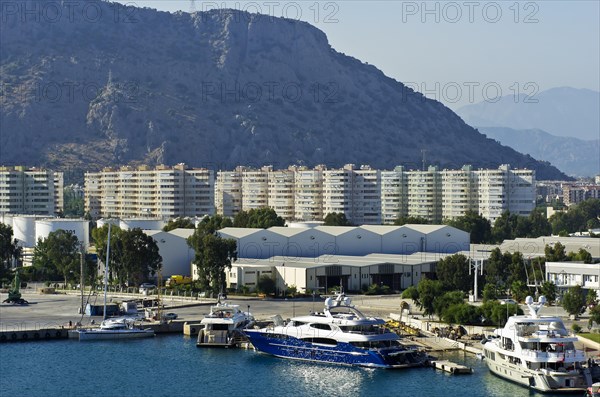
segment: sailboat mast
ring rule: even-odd
[[[104,284],[104,297],[103,316],[103,320],[106,320],[107,300],[107,295],[108,273],[109,268],[110,248],[111,228],[111,224],[109,219],[108,231],[107,248],[105,265]]]

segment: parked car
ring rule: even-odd
[[[517,304],[519,303],[512,299],[501,299],[499,300],[502,305],[509,304],[519,305]]]
[[[139,288],[142,289],[153,289],[157,287],[153,284],[149,283],[142,283]]]
[[[163,315],[163,316],[165,320],[174,320],[178,318],[178,315],[175,313],[167,313]]]

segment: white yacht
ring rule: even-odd
[[[77,330],[80,341],[89,340],[102,340],[125,339],[129,339],[151,337],[155,335],[154,331],[151,329],[143,329],[136,327],[134,323],[131,319],[123,318],[117,319],[109,319],[102,321],[102,322],[99,328],[82,328]]]
[[[541,296],[538,303],[534,303],[533,297],[528,296],[525,301],[530,311],[529,315],[511,316],[503,328],[494,330],[494,338],[483,341],[484,360],[492,373],[532,389],[543,392],[578,392],[583,393],[592,383],[591,375],[589,369],[585,367],[586,359],[583,351],[575,349],[574,344],[578,339],[567,331],[561,318],[552,316],[538,316],[539,311],[546,301],[545,297]]]
[[[323,312],[293,318],[285,325],[281,319],[273,325],[265,328],[252,330],[248,329],[244,330],[255,349],[261,352],[284,358],[377,368],[399,368],[424,365],[429,358],[425,352],[416,348],[402,344],[398,335],[385,328],[383,319],[366,316],[353,306],[349,297],[340,292],[335,298],[326,298]]]
[[[205,316],[201,322],[197,340],[197,347],[232,347],[238,344],[246,338],[241,330],[253,324],[254,319],[250,312],[243,312],[238,305],[230,304],[225,302],[223,296],[219,294],[217,304],[211,307],[210,313]]]
[[[133,318],[107,318],[107,295],[108,271],[110,260],[111,222],[109,223],[107,244],[106,263],[104,278],[104,293],[103,316],[103,320],[99,328],[79,328],[73,331],[80,341],[99,340],[130,339],[150,337],[156,335],[152,329],[141,329],[136,326]]]

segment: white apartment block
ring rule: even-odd
[[[242,167],[238,167],[232,171],[219,171],[217,174],[217,178],[215,186],[215,205],[217,214],[227,217],[234,217],[242,208]]]
[[[277,214],[287,221],[292,221],[295,217],[295,209],[294,205],[295,195],[295,176],[294,169],[271,171],[268,174],[268,206],[272,208]]]
[[[309,169],[303,167],[295,170],[294,174],[295,184],[294,205],[295,219],[301,221],[309,221],[322,220],[324,216],[323,213],[323,167],[318,167],[314,169]]]
[[[63,208],[63,173],[44,169],[34,168],[27,168],[22,166],[10,167],[0,166],[0,213],[12,213],[16,214],[56,216],[62,212]]]
[[[536,202],[535,179],[535,172],[531,170],[513,170],[507,165],[502,165],[497,169],[477,170],[475,173],[477,180],[478,202],[478,208],[479,214],[488,219],[493,224],[504,212],[508,212],[526,217],[535,207]]]
[[[381,209],[381,171],[365,166],[361,166],[361,168],[354,171],[352,191],[352,209],[350,222],[356,225],[371,224],[382,224]]]
[[[388,171],[381,171],[381,219],[383,224],[393,224],[396,219],[401,216],[404,217],[408,215],[408,179],[404,167],[398,165],[394,170]]]
[[[272,167],[264,167],[258,170],[246,169],[242,172],[242,210],[247,211],[262,208],[268,206],[269,183],[269,172],[272,171]]]
[[[473,175],[472,166],[465,166],[460,170],[444,170],[440,172],[441,176],[442,215],[442,219],[454,219],[463,215],[468,211],[477,212],[477,190],[476,181]]]
[[[179,164],[173,167],[157,166],[154,170],[147,166],[133,167],[124,167],[116,169],[107,168],[100,172],[94,173],[85,173],[85,209],[95,219],[105,217],[171,219],[179,217],[198,217],[214,214],[214,178],[212,170],[188,168],[183,164]]]
[[[408,216],[420,217],[426,219],[431,223],[441,223],[442,219],[442,185],[441,176],[438,168],[434,166],[430,166],[427,171],[408,171],[408,193],[407,197],[408,205]]]
[[[343,213],[350,222],[352,222],[353,192],[354,166],[349,164],[340,169],[327,170],[323,171],[323,217],[331,213]]]

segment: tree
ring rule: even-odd
[[[600,199],[589,199],[569,208],[566,212],[559,212],[554,214],[549,220],[552,227],[553,234],[568,233],[572,233],[600,227]]]
[[[481,313],[484,319],[486,324],[490,324],[499,325],[505,324],[509,316],[523,314],[522,310],[517,305],[513,304],[507,304],[503,305],[497,301],[489,301],[482,304],[481,309]]]
[[[545,254],[545,258],[547,262],[557,262],[566,261],[568,258],[566,254],[565,248],[566,247],[559,242],[556,242],[554,246],[546,245],[544,250]]]
[[[285,220],[279,216],[277,214],[274,209],[267,207],[253,209],[247,211],[240,211],[235,217],[233,223],[233,227],[250,228],[261,228],[266,229],[275,226],[285,226]]]
[[[452,292],[447,292],[440,296],[435,297],[433,304],[434,312],[439,318],[443,317],[445,311],[451,306],[464,303],[464,293],[461,291],[450,291]]]
[[[225,286],[225,269],[230,268],[233,261],[237,260],[237,242],[232,239],[224,239],[217,235],[217,230],[221,229],[224,225],[228,225],[231,221],[218,215],[210,217],[205,217],[198,225],[193,235],[188,238],[188,244],[195,252],[193,263],[198,269],[200,287],[205,290],[216,294],[222,291]]]
[[[257,292],[266,294],[267,295],[274,294],[275,292],[276,286],[275,282],[272,277],[263,274],[259,279],[257,282],[257,284],[256,288]]]
[[[523,284],[527,284],[528,279],[527,274],[525,261],[523,257],[522,253],[517,251],[512,254],[510,263],[508,269],[509,274],[508,277],[508,282],[512,287],[512,284],[518,281],[522,282]]]
[[[516,229],[518,220],[517,215],[511,214],[509,212],[505,212],[496,220],[492,229],[492,238],[494,242],[500,242],[514,238],[515,234],[514,230]]]
[[[586,264],[591,264],[593,263],[593,259],[592,255],[588,251],[581,247],[577,253],[571,252],[570,251],[567,255],[567,259],[570,261],[580,261]]]
[[[109,271],[109,281],[115,278],[120,279],[119,275],[122,275],[122,256],[123,250],[121,238],[120,238],[124,231],[115,225],[111,225],[110,262],[108,267]],[[108,235],[109,225],[105,224],[100,228],[96,228],[92,230],[92,235],[96,248],[98,258],[106,265],[106,256],[108,241]]]
[[[0,223],[0,278],[4,278],[11,266],[13,260],[20,258],[21,250],[16,239],[13,240],[13,231],[12,227],[3,223]]]
[[[596,305],[590,309],[590,317],[589,321],[590,329],[594,322],[598,325],[600,326],[600,305]]]
[[[564,294],[562,300],[562,305],[565,310],[571,315],[578,315],[581,311],[585,304],[585,298],[581,286],[577,285],[572,287],[566,292]]]
[[[545,296],[548,302],[551,303],[555,302],[556,298],[557,289],[555,284],[549,281],[544,281],[541,286],[541,294]]]
[[[196,231],[202,234],[211,234],[215,233],[219,230],[228,227],[232,227],[235,225],[230,218],[224,217],[220,215],[214,215],[212,216],[205,216],[200,222],[197,226]]]
[[[401,297],[404,299],[410,299],[414,301],[414,302],[418,304],[419,300],[419,296],[417,288],[415,286],[411,286],[409,287],[403,291]]]
[[[448,225],[470,233],[470,241],[474,244],[486,243],[491,242],[491,226],[490,221],[477,213],[473,211],[467,211],[463,216],[444,222]]]
[[[497,287],[495,284],[491,283],[486,283],[484,287],[482,297],[483,297],[483,301],[484,303],[488,301],[496,301],[498,298],[498,294]]]
[[[472,289],[472,279],[469,273],[469,259],[465,256],[461,254],[455,254],[439,260],[436,266],[436,272],[438,280],[441,281],[445,289],[450,290],[459,290],[465,292],[467,292]]]
[[[523,281],[519,280],[516,280],[511,283],[510,288],[512,298],[517,301],[522,301],[526,298],[529,293],[529,290],[527,286]]]
[[[162,267],[162,258],[159,253],[159,249],[154,239],[146,234],[139,228],[135,228],[124,232],[118,237],[121,239],[121,271],[119,275],[119,279],[130,284],[138,285],[147,279],[149,271],[152,276]]]
[[[63,277],[65,285],[71,273],[77,274],[80,268],[80,247],[78,239],[73,233],[62,230],[58,230],[50,233],[45,240],[40,239],[34,250],[34,255],[33,262],[39,264],[42,260],[45,266],[53,266]]]
[[[586,299],[585,302],[587,306],[596,306],[597,302],[597,295],[596,290],[591,289],[587,291]]]
[[[282,217],[278,216],[275,210],[271,208],[258,208],[260,209],[249,210],[249,217],[250,221],[249,223],[249,227],[266,229],[272,227],[277,226],[281,227],[285,226],[285,221]]]
[[[195,224],[191,220],[187,218],[183,218],[179,217],[180,218],[173,219],[168,222],[163,228],[162,230],[166,232],[173,230],[178,228],[193,229],[195,228]]]
[[[407,224],[429,224],[429,222],[426,218],[415,216],[411,216],[403,217],[405,216],[400,216],[394,221],[394,225],[399,226],[401,226]]]
[[[552,232],[552,227],[545,214],[545,208],[540,209],[535,209],[530,213],[529,218],[529,230],[526,237],[532,237],[549,236]]]
[[[208,234],[203,237],[202,246],[202,253],[201,262],[198,268],[199,278],[202,288],[217,294],[225,289],[225,269],[231,269],[231,265],[233,261],[237,260],[237,242],[232,239],[224,239],[214,234]]]
[[[512,261],[512,256],[509,252],[503,254],[499,248],[494,248],[490,254],[490,257],[487,264],[484,269],[486,282],[494,284],[500,288],[505,289],[508,281],[509,273],[509,266]]]
[[[423,311],[424,315],[431,316],[435,311],[434,306],[434,302],[435,298],[441,294],[443,290],[442,283],[437,280],[431,280],[426,278],[422,278],[418,283],[417,288],[419,296],[419,300],[418,304]]]
[[[334,213],[329,213],[325,216],[324,221],[324,225],[327,226],[351,226],[351,224],[347,219],[345,214],[344,213],[340,213],[332,212]]]
[[[63,189],[63,195],[64,203],[63,207],[64,211],[64,216],[69,217],[84,217],[84,199],[82,194],[77,192],[72,186],[68,186]]]

